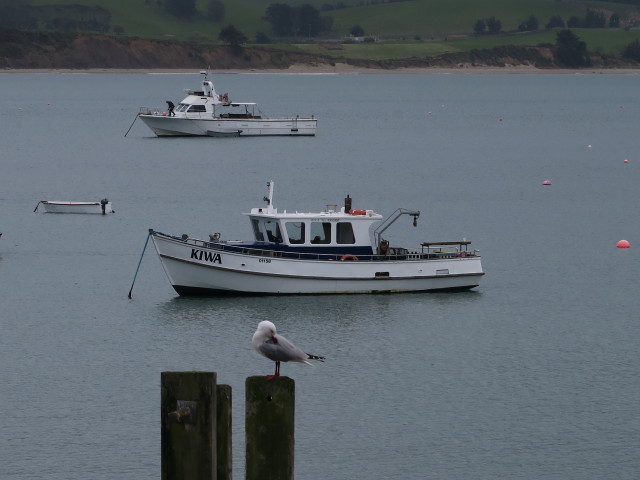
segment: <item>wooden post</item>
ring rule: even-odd
[[[161,372],[161,480],[216,480],[216,372]]]
[[[271,379],[260,377],[247,377],[246,382],[246,412],[245,416],[246,442],[246,480],[293,480],[294,466],[294,424],[295,384],[294,380],[288,377],[278,377]]]
[[[232,390],[230,385],[217,385],[216,393],[217,401],[216,415],[217,431],[217,436],[216,440],[217,448],[217,480],[232,480],[232,432],[231,428],[232,422]]]

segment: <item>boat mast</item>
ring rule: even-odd
[[[274,182],[275,181],[271,180],[267,182],[268,193],[267,196],[263,197],[263,199],[267,204],[267,212],[269,213],[273,213],[273,194]]]

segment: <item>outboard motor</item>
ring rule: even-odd
[[[105,198],[100,201],[102,212],[103,215],[107,214],[106,213],[106,206],[109,202],[107,198]]]

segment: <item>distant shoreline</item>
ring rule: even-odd
[[[211,74],[253,74],[258,73],[281,74],[572,74],[576,75],[599,74],[627,74],[636,75],[640,74],[640,68],[596,68],[574,69],[542,69],[529,66],[490,67],[483,66],[479,67],[467,66],[454,68],[432,67],[415,67],[391,69],[387,69],[356,67],[345,64],[338,63],[334,65],[325,64],[311,65],[298,64],[285,69],[212,69]],[[79,69],[58,69],[47,68],[43,69],[0,69],[0,74],[49,73],[58,73],[62,74],[75,73],[111,73],[115,74],[132,73],[196,73],[202,69],[168,69],[164,68],[156,69],[99,68]]]

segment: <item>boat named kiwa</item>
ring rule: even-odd
[[[108,213],[115,213],[109,200],[105,198],[100,201],[94,202],[62,201],[39,201],[33,212],[36,212],[41,204],[43,205],[45,213],[56,213],[79,214],[100,214],[104,215]]]
[[[317,118],[296,116],[288,117],[264,117],[256,103],[236,102],[231,100],[227,93],[217,94],[212,81],[208,79],[208,72],[202,71],[203,78],[200,90],[186,90],[187,95],[173,111],[160,108],[141,107],[138,116],[157,136],[212,136],[216,137],[235,136],[312,136],[316,134]]]
[[[179,295],[345,294],[468,290],[478,286],[483,273],[479,251],[470,249],[470,241],[421,242],[415,249],[392,246],[382,235],[393,223],[404,216],[411,216],[416,227],[420,211],[399,208],[386,219],[371,209],[352,209],[352,198],[347,195],[344,206],[328,205],[319,213],[280,212],[273,204],[274,183],[270,180],[264,207],[253,208],[248,215],[254,238],[249,241],[223,240],[219,233],[210,234],[208,240],[195,239],[188,235],[174,236],[150,230],[149,234],[171,285]]]

